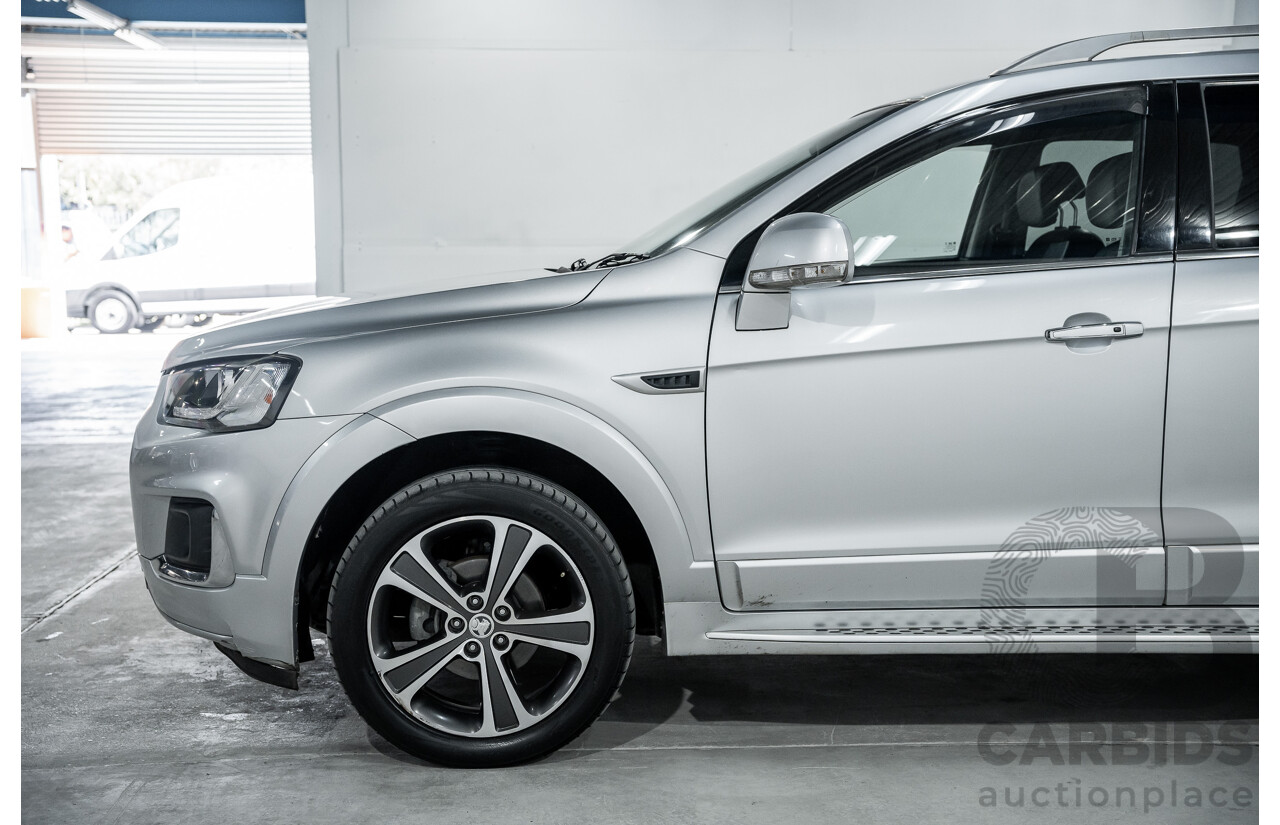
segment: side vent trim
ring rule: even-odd
[[[634,391],[645,394],[666,394],[702,392],[704,388],[703,374],[705,368],[698,367],[672,371],[637,373],[613,376],[613,381]]]

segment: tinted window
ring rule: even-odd
[[[847,224],[855,241],[855,267],[929,267],[1020,260],[1044,261],[1120,257],[1130,253],[1136,220],[1138,153],[1142,123],[1140,92],[1111,94],[1092,106],[1079,100],[993,115],[959,124],[930,137],[897,161],[888,160],[852,193],[824,209]]]
[[[1204,96],[1209,133],[1213,196],[1214,242],[1218,248],[1252,247],[1259,245],[1259,181],[1258,164],[1259,136],[1258,115],[1259,111],[1258,88],[1256,84],[1206,86]]]
[[[176,245],[178,238],[180,210],[176,208],[167,208],[154,211],[139,221],[108,250],[103,259],[110,260],[151,254]]]

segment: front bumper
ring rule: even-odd
[[[292,598],[280,598],[280,593],[293,593],[297,569],[279,569],[276,582],[268,582],[266,553],[285,508],[281,505],[298,472],[319,447],[359,416],[350,415],[278,420],[266,429],[227,433],[214,433],[158,423],[153,406],[137,427],[130,462],[131,497],[138,549],[148,588],[158,609],[173,624],[252,658],[294,668],[293,646],[295,630]],[[181,581],[164,571],[167,527],[173,499],[205,501],[213,506],[214,515],[210,573],[206,581]]]

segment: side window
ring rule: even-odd
[[[1089,180],[1095,181],[1095,193],[1100,194],[1105,187],[1120,184],[1123,188],[1125,217],[1132,217],[1136,192],[1136,176],[1132,156],[1134,145],[1132,141],[1078,139],[1067,141],[1056,141],[1046,145],[1041,155],[1041,165],[1065,162],[1072,165],[1086,185],[1086,198]],[[1091,212],[1088,201],[1078,213],[1079,227],[1102,239],[1104,245],[1119,254],[1118,244],[1125,236],[1125,222],[1116,211],[1108,212],[1108,206],[1098,197]],[[1031,241],[1052,230],[1047,228],[1030,229],[1028,234]],[[1127,183],[1115,179],[1115,174],[1128,179]],[[1110,203],[1111,208],[1119,205],[1118,200]]]
[[[1206,85],[1204,95],[1209,134],[1210,164],[1212,176],[1214,243],[1217,248],[1255,247],[1259,245],[1259,109],[1258,86],[1254,84]]]
[[[112,260],[151,254],[174,246],[178,241],[180,210],[176,208],[166,208],[153,211],[135,224],[133,228],[118,240],[104,256],[102,260]]]
[[[945,150],[876,182],[828,212],[846,222],[855,238],[855,266],[878,263],[942,261],[958,258],[968,215],[991,149],[989,145],[963,145]]]
[[[1140,91],[1134,90],[1083,98],[1051,101],[960,123],[925,139],[898,158],[883,161],[853,191],[821,210],[844,220],[855,241],[854,265],[859,267],[930,268],[1023,260],[1036,261],[1123,257],[1132,250],[1136,216],[1138,156],[1141,147],[1143,99]]]

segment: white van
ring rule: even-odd
[[[102,333],[124,333],[135,327],[148,332],[166,321],[201,325],[215,314],[242,314],[304,301],[315,294],[313,199],[310,175],[250,179],[226,177],[200,179],[173,185],[148,202],[115,234],[105,251],[90,256],[80,255],[68,262],[64,275],[68,318],[85,318]]]

